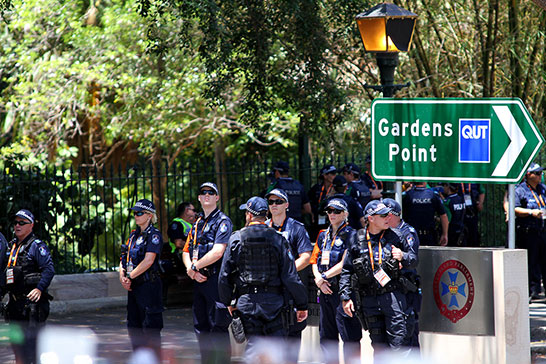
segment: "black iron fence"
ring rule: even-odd
[[[2,196],[0,203],[0,230],[9,239],[12,235],[12,216],[19,208],[27,208],[34,212],[37,218],[36,231],[41,238],[48,241],[52,251],[58,274],[113,270],[119,265],[119,246],[135,226],[128,209],[139,199],[146,198],[154,201],[158,210],[158,227],[163,231],[165,241],[168,223],[174,217],[177,205],[186,200],[199,207],[197,200],[198,185],[206,181],[216,182],[221,190],[221,208],[233,221],[235,228],[243,226],[244,215],[237,208],[251,196],[257,195],[266,189],[270,182],[269,176],[274,160],[242,160],[205,161],[190,159],[181,159],[170,165],[165,162],[154,164],[144,163],[124,168],[59,168],[45,169],[8,167],[0,174],[0,189]],[[506,226],[502,203],[505,190],[505,185],[486,185],[485,207],[480,220],[480,229],[483,246],[504,246],[506,242]],[[364,155],[354,154],[335,158],[315,158],[306,166],[300,167],[298,157],[290,160],[291,176],[304,180],[303,175],[314,184],[317,180],[320,168],[328,162],[341,168],[348,161],[354,162],[364,167]],[[386,183],[386,195],[393,196],[393,183]]]

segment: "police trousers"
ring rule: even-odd
[[[541,293],[541,280],[546,283],[546,230],[537,228],[524,228],[518,227],[516,231],[516,246],[521,249],[526,249],[528,252],[528,269],[529,295]],[[544,286],[546,291],[546,284],[542,283]]]
[[[160,332],[163,327],[163,319],[162,286],[161,279],[158,277],[153,280],[150,280],[137,285],[132,284],[131,289],[128,293],[127,310],[127,324],[129,336],[134,350],[140,347],[148,347],[154,350],[160,358],[161,338]]]
[[[194,282],[193,313],[194,330],[197,336],[199,343],[202,363],[229,363],[231,352],[228,328],[231,321],[231,317],[225,305],[219,302],[218,285],[218,274],[213,274],[206,279],[208,280],[202,283]]]
[[[374,296],[366,296],[362,297],[362,311],[368,326],[368,329],[374,350],[374,354],[388,345],[391,349],[398,350],[403,346],[407,344],[407,306],[406,295],[400,290],[393,291]]]
[[[344,343],[343,348],[344,350],[345,362],[348,362],[348,358],[353,358],[358,352],[358,358],[360,354],[360,341],[362,337],[362,328],[356,316],[350,317],[344,312],[338,292],[333,292],[330,296],[321,292],[319,298],[320,309],[319,326],[320,341],[323,351],[327,363],[334,362],[339,362],[337,346],[339,335]]]

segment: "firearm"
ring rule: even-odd
[[[32,328],[36,327],[39,320],[37,307],[37,303],[30,300],[27,297],[24,309],[25,314],[28,314],[29,322],[29,327]]]
[[[353,274],[351,277],[351,282],[352,290],[354,298],[354,304],[355,314],[362,327],[364,330],[368,330],[368,328],[365,320],[362,313],[362,304],[361,297],[359,289],[359,280],[356,275],[357,274]]]
[[[244,328],[240,314],[237,309],[236,310],[232,312],[233,317],[231,322],[230,327],[231,330],[235,341],[240,344],[244,342],[246,339],[246,335],[244,329]]]
[[[399,280],[401,275],[399,265],[399,261],[391,257],[387,259],[386,259],[382,265],[384,270],[389,276],[392,280]]]

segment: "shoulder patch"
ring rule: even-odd
[[[222,222],[220,226],[220,229],[219,229],[221,233],[225,233],[228,229],[227,224],[224,222]]]
[[[409,235],[406,240],[407,240],[407,243],[411,246],[415,245],[414,244],[414,240],[415,241],[413,237],[414,236]]]
[[[47,255],[47,251],[45,247],[44,246],[40,246],[38,250],[39,250],[39,251],[42,256],[46,256]]]
[[[174,222],[171,226],[172,231],[173,230],[176,230],[177,228],[177,224],[175,223]]]
[[[154,234],[152,237],[151,242],[156,245],[160,243],[160,238],[158,234]]]

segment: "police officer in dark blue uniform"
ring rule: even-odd
[[[410,269],[413,260],[409,258],[409,250],[398,234],[389,228],[389,212],[392,210],[379,200],[373,200],[366,206],[365,213],[368,220],[368,225],[365,229],[361,229],[351,242],[344,260],[340,281],[340,295],[343,302],[343,310],[350,316],[362,312],[364,322],[369,332],[375,355],[383,346],[387,345],[394,350],[400,350],[408,341],[406,312],[407,314],[407,302],[400,280],[400,263]],[[358,292],[361,303],[361,307],[354,303],[351,295]]]
[[[477,247],[480,245],[480,234],[478,229],[479,217],[480,212],[483,210],[485,197],[485,191],[482,185],[479,184],[463,183],[458,184],[458,194],[462,197],[466,206],[464,218],[464,222],[465,230],[467,231],[466,238],[467,245]]]
[[[120,267],[120,281],[123,287],[128,291],[127,310],[127,326],[130,339],[134,350],[140,347],[149,347],[154,349],[159,360],[161,356],[161,330],[163,326],[163,320],[162,283],[160,277],[159,259],[161,252],[163,241],[160,231],[152,225],[157,222],[156,210],[153,203],[146,199],[141,199],[131,208],[138,228],[132,231],[126,243],[122,247]]]
[[[469,234],[465,227],[465,213],[466,207],[464,197],[457,193],[458,184],[446,183],[443,188],[445,197],[444,204],[449,221],[448,236],[448,245],[458,247],[467,247],[467,237]]]
[[[288,202],[288,197],[284,191],[280,189],[275,189],[266,194],[271,219],[266,221],[266,225],[273,228],[280,233],[287,240],[290,251],[295,260],[295,265],[301,280],[307,291],[309,280],[309,262],[313,248],[308,234],[303,224],[300,222],[287,216]],[[294,338],[296,342],[293,348],[295,361],[297,361],[301,339],[301,333],[306,326],[306,320],[299,322],[295,322],[289,326],[288,335],[290,338]],[[294,300],[290,296],[288,300]]]
[[[529,290],[530,299],[540,298],[541,290],[541,277],[543,285],[546,279],[546,232],[545,228],[546,208],[546,191],[543,184],[540,183],[544,168],[535,163],[531,163],[527,171],[524,181],[517,185],[515,189],[516,238],[516,244],[519,249],[527,249],[528,253],[528,268]]]
[[[421,245],[438,245],[445,246],[448,242],[448,227],[449,223],[446,212],[440,197],[431,189],[426,187],[426,182],[415,182],[415,186],[403,194],[402,204],[404,220],[409,224],[415,228],[418,234]],[[435,215],[439,215],[442,230],[442,234],[438,243],[436,228],[436,224]]]
[[[327,164],[320,170],[320,174],[319,176],[320,182],[312,186],[308,193],[313,215],[313,220],[312,229],[310,232],[310,238],[315,241],[319,231],[326,228],[328,226],[327,217],[323,211],[326,204],[326,200],[334,194],[333,181],[337,174],[337,168],[333,165]]]
[[[354,199],[364,208],[371,199],[371,193],[369,187],[360,178],[360,174],[361,172],[360,167],[353,163],[347,163],[343,168],[343,176],[346,180],[348,184],[347,187],[346,194],[350,196]]]
[[[286,305],[283,293],[285,289],[294,300],[298,322],[305,320],[307,316],[307,292],[298,275],[292,254],[283,235],[265,224],[269,204],[261,197],[252,197],[244,204],[240,208],[245,210],[246,227],[236,232],[230,237],[229,246],[223,259],[218,287],[220,300],[223,304],[230,306],[230,311],[240,315],[249,344],[246,350],[252,350],[253,342],[256,337],[263,336],[275,336],[282,337],[286,335],[288,327],[287,320],[282,316]]]
[[[35,220],[34,216],[29,210],[21,209],[15,215],[14,238],[8,245],[8,249],[3,257],[5,270],[3,274],[3,292],[9,292],[9,300],[4,314],[7,322],[18,324],[24,333],[24,344],[12,344],[17,363],[36,363],[36,336],[39,328],[44,325],[49,313],[49,300],[53,298],[48,294],[47,290],[55,273],[52,259],[47,244],[36,237],[33,232]]]
[[[348,211],[348,217],[347,221],[350,227],[357,230],[365,226],[365,221],[364,217],[363,208],[357,200],[347,194],[348,188],[348,184],[346,180],[343,176],[339,175],[334,178],[333,184],[335,190],[335,194],[329,198],[326,202],[334,198],[338,198],[343,200],[346,202]]]
[[[227,307],[220,301],[218,293],[218,278],[222,259],[232,231],[232,222],[217,206],[219,199],[219,191],[215,183],[205,182],[200,186],[198,199],[205,214],[197,220],[190,232],[184,248],[183,259],[189,277],[195,281],[194,286],[193,311],[194,327],[200,346],[202,363],[225,363],[230,361],[230,345],[228,328],[231,320]]]
[[[288,177],[289,169],[289,164],[284,161],[278,161],[273,168],[273,176],[275,179],[267,189],[265,195],[275,188],[283,189],[288,196],[290,206],[288,212],[288,216],[302,222],[302,214],[312,214],[311,206],[308,197],[302,184],[298,180]]]
[[[348,210],[345,200],[337,198],[329,200],[326,210],[331,226],[327,229],[320,232],[312,254],[311,261],[316,284],[320,291],[319,301],[320,307],[320,340],[325,355],[331,356],[326,362],[339,362],[337,355],[337,344],[334,350],[329,350],[329,344],[338,342],[338,335],[340,335],[344,343],[344,354],[345,362],[349,362],[351,358],[360,357],[360,341],[362,337],[362,327],[356,318],[348,316],[343,310],[339,295],[339,276],[342,268],[344,255],[349,243],[356,236],[356,231],[347,224]]]
[[[407,262],[402,268],[401,273],[403,277],[401,280],[401,285],[406,293],[407,307],[407,340],[405,344],[409,346],[419,348],[419,315],[421,307],[422,299],[420,284],[420,277],[417,273],[416,268],[418,264],[419,240],[416,230],[401,219],[401,214],[402,210],[400,204],[396,201],[390,198],[386,198],[381,201],[390,209],[389,226],[394,231],[400,236],[402,241],[405,241],[408,251],[403,253],[403,261]]]

